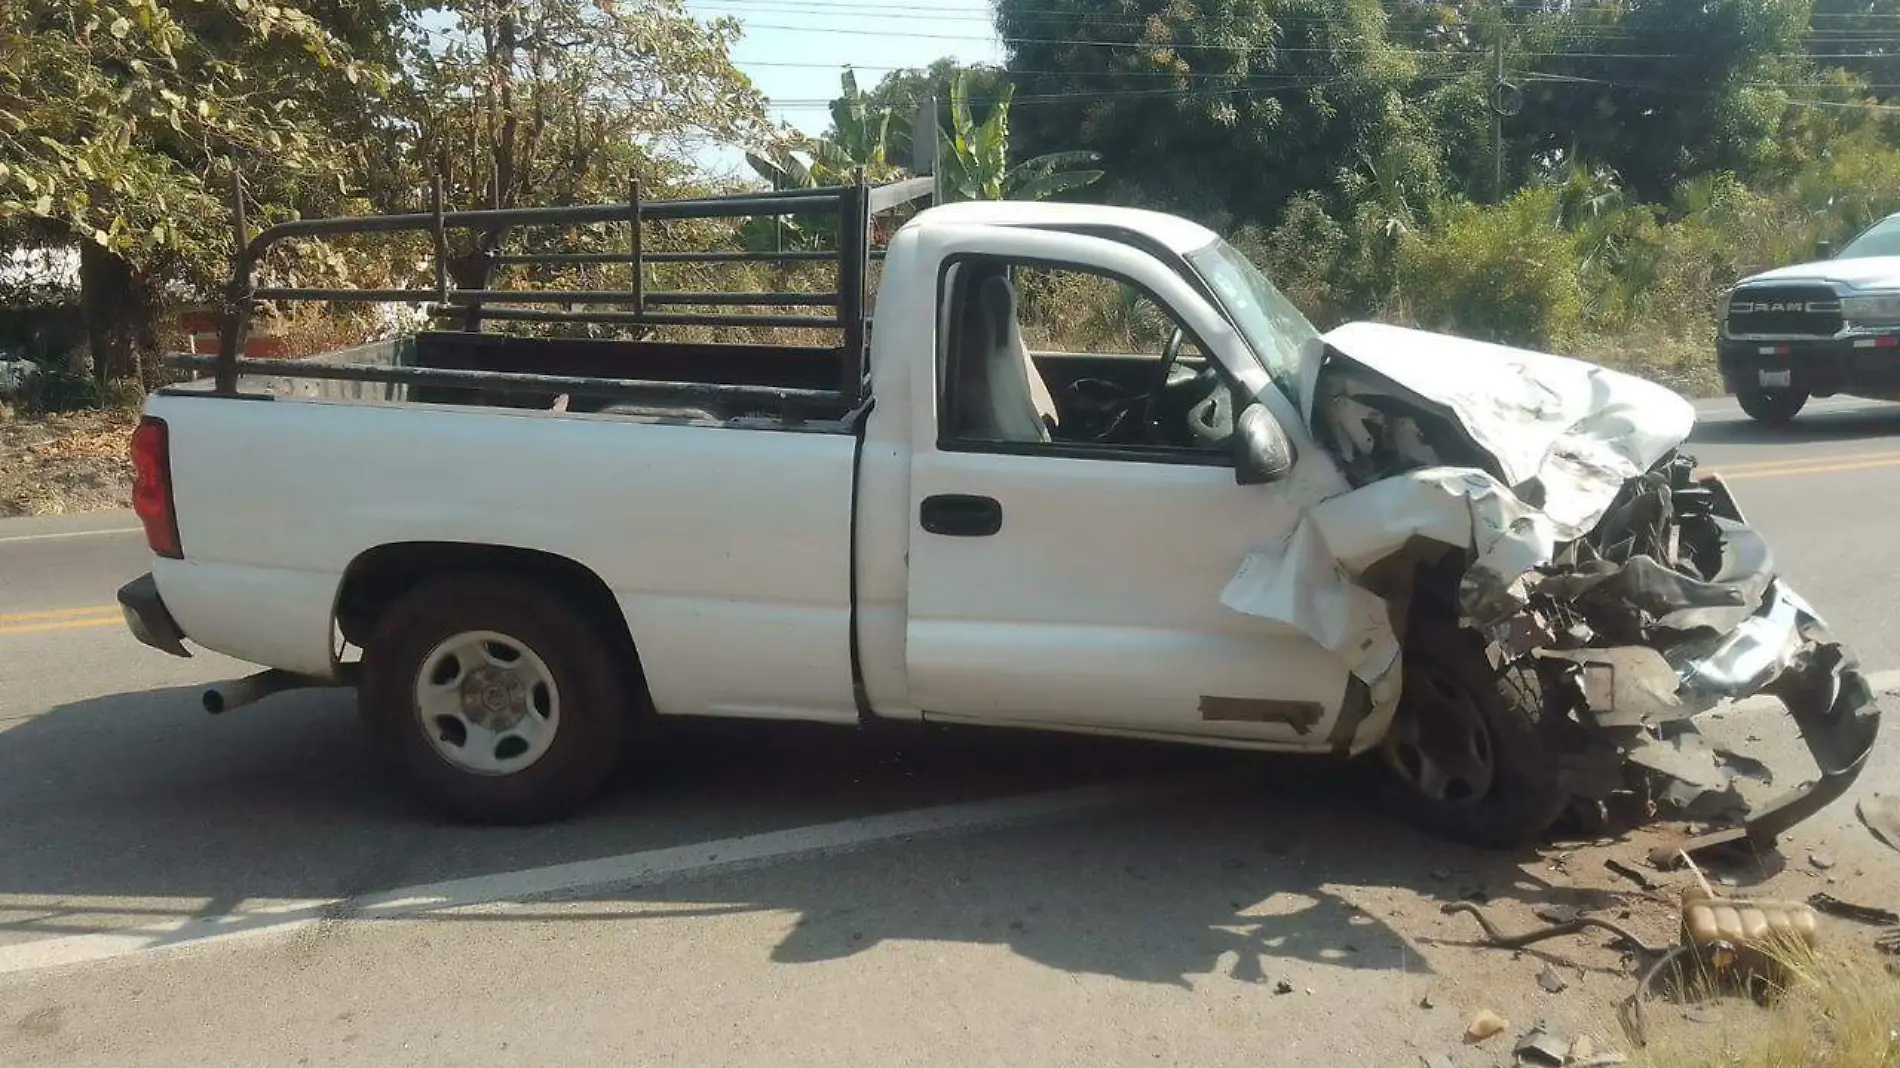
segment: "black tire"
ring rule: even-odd
[[[380,747],[424,798],[451,818],[479,823],[522,824],[555,819],[573,812],[596,796],[617,770],[630,717],[627,684],[613,645],[588,618],[556,593],[509,576],[472,575],[430,581],[405,596],[380,619],[364,651],[360,692],[362,710]],[[509,638],[537,658],[549,678],[526,704],[554,709],[552,736],[541,753],[519,770],[481,773],[451,762],[425,732],[416,688],[427,662],[441,663],[440,647],[458,636],[488,631]]]
[[[1735,393],[1741,409],[1754,420],[1765,425],[1780,426],[1790,424],[1809,400],[1809,393],[1804,390],[1790,389],[1763,390],[1759,389],[1744,389]]]
[[[1537,843],[1567,811],[1571,798],[1558,773],[1561,735],[1567,723],[1562,711],[1547,701],[1542,682],[1533,669],[1508,666],[1501,672],[1491,666],[1475,634],[1441,623],[1417,623],[1408,635],[1403,663],[1404,691],[1392,726],[1377,754],[1383,773],[1380,790],[1385,806],[1400,820],[1433,835],[1484,848],[1513,849]],[[1488,764],[1487,773],[1452,776],[1435,791],[1417,761],[1427,751],[1453,754],[1440,763],[1441,769],[1467,750],[1473,755],[1467,765]],[[1465,743],[1466,733],[1482,739],[1481,743]]]

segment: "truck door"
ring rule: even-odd
[[[980,227],[943,245],[935,376],[919,375],[911,474],[906,662],[913,704],[928,718],[1175,737],[1209,737],[1299,748],[1325,748],[1349,685],[1344,664],[1297,630],[1223,607],[1219,595],[1251,548],[1280,542],[1292,528],[1313,484],[1298,477],[1262,487],[1236,485],[1231,432],[1248,381],[1265,380],[1241,339],[1188,282],[1156,257],[1117,240],[1021,228]],[[1324,463],[1299,427],[1287,427],[1310,463]]]

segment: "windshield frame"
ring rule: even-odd
[[[1879,256],[1900,256],[1900,215],[1891,215],[1875,222],[1846,242],[1834,255],[1835,259],[1873,258]],[[1885,251],[1856,253],[1852,251],[1856,245],[1871,238],[1879,240],[1894,239],[1894,248]]]
[[[1269,275],[1223,238],[1216,237],[1214,241],[1181,256],[1218,310],[1233,327],[1273,383],[1303,418],[1306,412],[1305,393],[1313,381],[1324,352],[1323,335],[1298,306],[1279,289]],[[1292,326],[1292,337],[1287,337],[1283,328]]]

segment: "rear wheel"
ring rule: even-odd
[[[1549,706],[1535,670],[1518,666],[1493,669],[1477,639],[1468,632],[1441,624],[1420,624],[1408,636],[1404,661],[1404,691],[1394,721],[1380,747],[1380,758],[1385,767],[1384,800],[1398,818],[1432,834],[1483,847],[1510,848],[1537,842],[1566,811],[1571,797],[1558,778],[1560,711]]]
[[[1802,409],[1809,398],[1809,394],[1805,390],[1787,389],[1746,389],[1736,392],[1737,400],[1743,411],[1753,419],[1767,425],[1784,425],[1791,422]]]
[[[627,690],[610,646],[587,621],[553,592],[504,576],[465,576],[429,582],[402,598],[379,622],[365,650],[361,694],[363,710],[381,746],[427,799],[455,818],[492,823],[528,823],[562,816],[594,797],[617,767],[628,714]]]

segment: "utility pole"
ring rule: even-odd
[[[1504,116],[1501,96],[1504,84],[1504,58],[1503,47],[1504,27],[1501,10],[1493,46],[1494,76],[1492,90],[1490,94],[1493,119],[1493,203],[1502,202],[1504,145],[1503,140],[1503,120]]]

